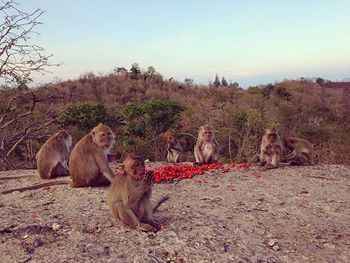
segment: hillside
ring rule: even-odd
[[[318,165],[307,167],[289,167],[261,172],[255,166],[245,170],[233,170],[226,174],[211,173],[169,184],[156,184],[153,188],[153,201],[169,193],[172,198],[161,207],[156,215],[161,221],[163,226],[156,234],[139,232],[125,227],[113,219],[106,204],[106,188],[96,188],[72,189],[67,186],[59,186],[20,193],[16,192],[1,196],[0,252],[2,262],[175,262],[350,262],[350,227],[349,180],[350,170],[349,166],[335,165]],[[0,173],[0,191],[25,185],[39,180],[35,170],[19,170]],[[150,163],[152,168],[159,164]],[[14,179],[20,175],[23,179]]]
[[[214,83],[209,86],[198,86],[190,79],[180,82],[172,79],[166,80],[154,69],[134,72],[125,70],[117,70],[111,74],[97,76],[91,73],[83,75],[79,79],[53,83],[33,89],[0,89],[0,109],[1,113],[0,134],[1,145],[0,160],[4,169],[9,169],[11,162],[15,164],[15,168],[30,168],[35,166],[33,161],[35,154],[47,138],[60,128],[64,128],[73,135],[75,143],[100,122],[110,125],[116,135],[116,150],[124,154],[133,152],[153,161],[165,160],[163,132],[173,128],[185,151],[185,161],[193,161],[193,148],[199,127],[207,123],[214,127],[217,139],[221,147],[221,162],[256,162],[261,138],[266,128],[275,126],[282,136],[291,135],[307,139],[315,146],[316,162],[326,164],[350,164],[350,99],[348,82],[341,83],[323,82],[308,79],[288,80],[276,83],[241,89],[237,83],[226,84]],[[22,115],[33,109],[29,115]],[[36,103],[32,103],[34,93]],[[8,120],[11,124],[5,125]],[[17,99],[11,100],[17,95]]]

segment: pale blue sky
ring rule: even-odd
[[[39,7],[47,12],[40,19],[45,24],[37,28],[41,35],[34,39],[50,53],[55,54],[51,61],[63,64],[59,67],[50,69],[54,73],[41,77],[36,77],[36,81],[50,81],[58,78],[63,80],[74,79],[87,72],[110,73],[115,66],[122,66],[129,69],[132,63],[138,62],[142,69],[152,65],[166,78],[173,77],[181,82],[185,77],[192,78],[197,83],[207,84],[209,80],[213,80],[216,73],[228,80],[236,81],[244,87],[258,84],[278,81],[287,78],[312,77],[321,77],[333,80],[339,80],[350,77],[350,0],[296,0],[292,1],[274,0],[230,0],[203,1],[191,0],[108,1],[86,0],[21,0],[20,5],[28,11]]]

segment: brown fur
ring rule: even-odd
[[[275,168],[277,168],[281,160],[281,159],[283,152],[283,145],[279,135],[278,134],[277,130],[274,128],[270,128],[272,129],[267,129],[263,137],[262,136],[262,140],[260,148],[260,154],[259,158],[260,160],[260,164],[265,166],[266,169]]]
[[[140,157],[131,153],[125,160],[123,164],[124,166],[124,174],[117,176],[112,183],[108,191],[107,202],[114,217],[118,220],[122,221],[125,225],[144,231],[150,231],[154,232],[160,229],[158,221],[153,218],[153,214],[160,204],[168,199],[168,197],[162,198],[154,208],[152,208],[150,199],[152,192],[151,186],[152,182],[152,174],[150,173],[145,174],[145,167],[144,160]]]
[[[109,185],[115,176],[108,163],[107,155],[114,142],[114,134],[109,127],[101,123],[93,129],[90,133],[85,136],[77,143],[73,149],[69,163],[70,173],[72,180],[72,187],[81,187],[96,186]]]
[[[219,145],[215,138],[214,132],[211,126],[207,125],[205,125],[200,127],[198,135],[197,141],[194,147],[194,154],[196,162],[201,163],[214,163],[218,161],[218,160],[220,149]]]
[[[310,165],[314,164],[314,152],[312,144],[307,140],[295,137],[286,137],[284,138],[285,150],[287,151],[291,151],[290,154],[289,154],[285,156],[285,160],[289,162],[292,165]]]
[[[46,141],[38,152],[36,156],[37,169],[40,177],[44,179],[48,179],[55,178],[61,176],[68,176],[68,168],[67,164],[70,156],[72,145],[72,138],[70,134],[63,130],[61,130],[51,137]]]
[[[176,163],[181,162],[183,150],[179,142],[172,133],[167,139],[166,149],[167,151],[167,162],[172,162]]]

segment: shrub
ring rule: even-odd
[[[90,130],[101,122],[107,125],[114,120],[112,116],[109,115],[104,105],[98,103],[93,105],[85,103],[81,103],[83,104],[78,104],[68,107],[65,111],[61,116],[59,120],[60,124],[64,127],[71,126],[76,126],[83,130]]]

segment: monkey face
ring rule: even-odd
[[[214,134],[212,131],[213,130],[203,130],[202,133],[203,140],[207,142],[211,142],[213,140]]]
[[[145,169],[145,165],[143,160],[135,160],[131,166],[131,173],[130,173],[133,178],[138,181],[139,180],[143,179],[145,175],[146,170]]]
[[[175,146],[175,142],[174,138],[172,138],[168,140],[167,144],[167,148],[170,149]]]
[[[105,127],[105,128],[97,130],[98,131],[93,130],[92,134],[94,142],[100,147],[104,149],[108,149],[109,148],[113,145],[114,141],[114,135],[112,131],[107,127]]]
[[[270,133],[267,135],[269,143],[272,144],[276,143],[277,139],[277,134],[275,133]]]

